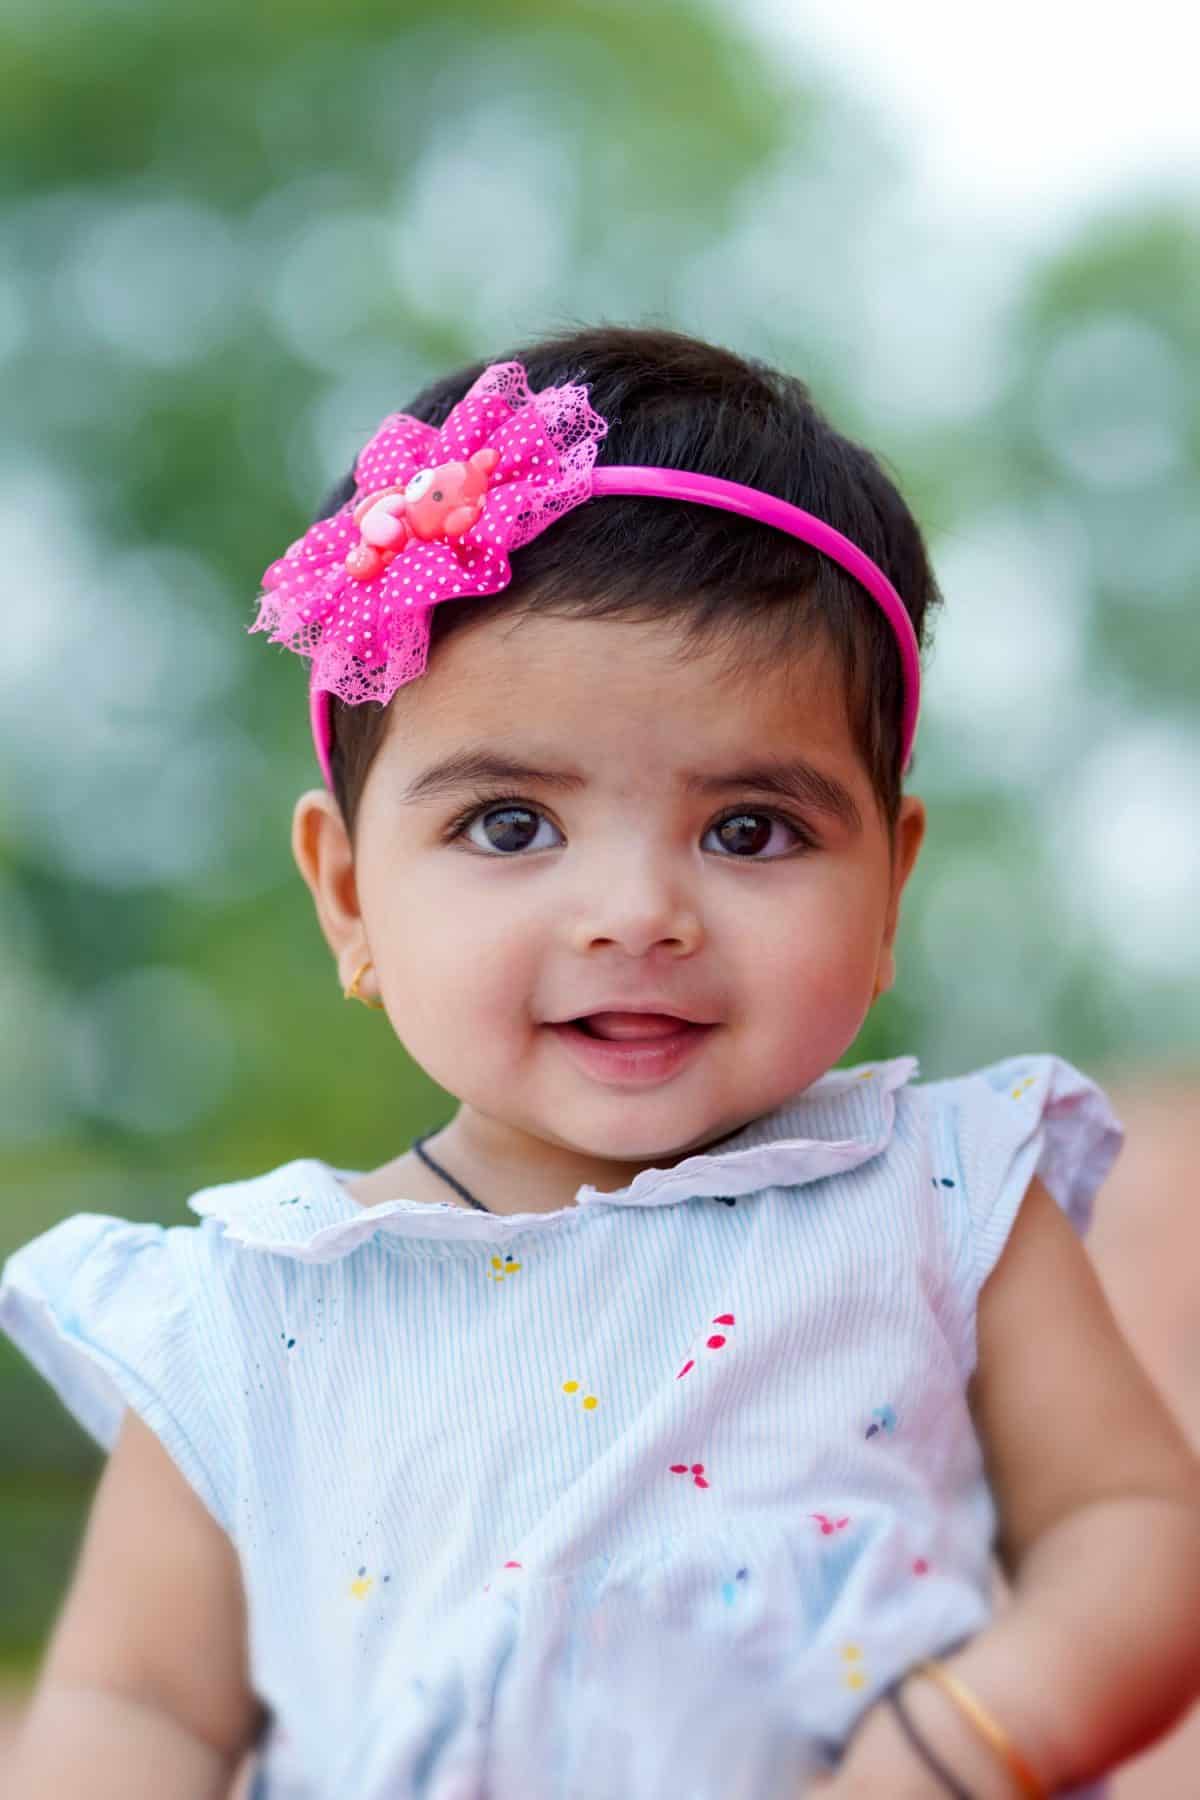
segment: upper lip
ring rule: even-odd
[[[673,1017],[685,1022],[707,1024],[714,1022],[697,1017],[694,1013],[674,1005],[670,1005],[656,1001],[637,1001],[627,1000],[596,1005],[547,1022],[554,1023],[566,1023],[604,1013],[650,1014]]]

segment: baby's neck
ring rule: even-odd
[[[620,1162],[579,1152],[570,1147],[536,1139],[460,1110],[453,1120],[424,1146],[433,1158],[492,1213],[547,1213],[574,1206],[579,1189],[588,1185],[609,1193],[626,1187],[651,1161]],[[444,1182],[442,1198],[450,1198],[452,1191]]]
[[[462,1107],[448,1125],[430,1137],[424,1147],[431,1158],[493,1214],[554,1212],[573,1206],[581,1187],[590,1186],[601,1192],[615,1192],[627,1187],[644,1168],[668,1168],[705,1147],[693,1147],[649,1159],[628,1161],[605,1158],[525,1134]],[[359,1204],[370,1205],[397,1198],[470,1204],[411,1150],[349,1185],[348,1192]]]

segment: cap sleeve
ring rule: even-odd
[[[0,1276],[0,1326],[57,1392],[66,1407],[105,1450],[112,1451],[125,1408],[132,1407],[152,1430],[223,1529],[230,1530],[232,1484],[228,1449],[212,1415],[210,1382],[194,1299],[207,1244],[201,1229],[140,1224],[95,1214],[78,1214],[60,1223],[11,1255]]]
[[[944,1159],[956,1161],[966,1228],[962,1246],[965,1275],[975,1296],[999,1259],[1031,1180],[1037,1175],[1081,1237],[1090,1227],[1095,1197],[1121,1147],[1123,1133],[1102,1090],[1078,1070],[1059,1058],[1044,1055],[1013,1058],[954,1081],[935,1084]]]

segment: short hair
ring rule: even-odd
[[[440,640],[482,614],[522,613],[677,624],[685,650],[724,650],[730,669],[748,677],[822,638],[833,651],[844,682],[850,728],[890,833],[901,798],[902,669],[893,631],[878,607],[851,576],[804,542],[754,520],[693,503],[636,497],[607,497],[577,506],[511,555],[512,582],[498,595],[440,602],[430,613],[430,662]],[[927,640],[929,615],[940,599],[920,529],[895,484],[871,452],[832,429],[800,379],[690,336],[663,329],[601,326],[565,331],[495,359],[521,361],[534,389],[571,382],[586,384],[592,405],[609,424],[596,463],[651,465],[699,472],[753,486],[811,512],[846,535],[884,570],[909,612],[919,645]],[[338,805],[353,838],[359,800],[399,693],[390,702],[349,705],[331,697],[331,772]],[[479,362],[430,384],[403,410],[437,427],[488,365]],[[356,493],[353,472],[329,496],[319,518],[337,512]]]

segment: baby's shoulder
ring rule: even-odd
[[[1020,1098],[1017,1088],[1036,1097],[1048,1095],[1052,1089],[1060,1089],[1066,1084],[1094,1089],[1095,1084],[1072,1065],[1054,1053],[1030,1052],[1015,1055],[956,1074],[913,1083],[907,1091],[910,1097],[932,1109],[965,1104],[981,1104],[986,1108],[994,1097]]]
[[[1010,1057],[964,1074],[908,1086],[898,1100],[895,1144],[920,1150],[920,1168],[926,1194],[937,1193],[942,1214],[962,1234],[976,1286],[995,1264],[1033,1178],[1038,1176],[1081,1236],[1088,1230],[1097,1193],[1120,1150],[1123,1133],[1104,1092],[1091,1078],[1057,1055],[1036,1053]]]
[[[277,1390],[265,1379],[249,1395],[245,1370],[266,1367],[271,1354],[283,1362],[322,1283],[296,1281],[296,1262],[340,1261],[362,1230],[376,1227],[342,1192],[337,1175],[324,1163],[302,1158],[253,1177],[199,1189],[186,1201],[197,1222],[166,1225],[85,1212],[69,1215],[12,1253],[0,1273],[0,1325],[104,1450],[112,1451],[126,1410],[133,1409],[156,1434],[223,1529],[232,1534],[239,1493],[238,1445],[246,1440],[247,1401],[268,1406]]]
[[[345,1218],[349,1206],[338,1172],[317,1158],[296,1158],[253,1176],[233,1179],[196,1190],[187,1199],[187,1208],[209,1227],[212,1235],[232,1247],[280,1251],[300,1247],[332,1217]]]
[[[1086,1163],[1098,1182],[1118,1151],[1122,1134],[1106,1095],[1096,1082],[1067,1061],[1051,1053],[1030,1053],[1009,1057],[967,1072],[907,1086],[897,1099],[897,1137],[922,1135],[936,1155],[949,1155],[978,1172],[1004,1167],[1023,1146],[1037,1145],[1058,1164]]]

